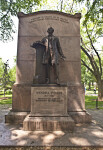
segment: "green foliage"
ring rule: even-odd
[[[85,103],[86,109],[95,109],[96,107],[96,102],[97,96],[87,96],[86,94],[85,99]],[[3,104],[1,105],[6,104],[12,104],[12,94],[5,94],[5,98],[3,95],[3,94],[4,93],[0,94],[0,104]],[[99,109],[103,109],[103,101],[99,102],[101,101],[98,102]]]
[[[90,82],[96,82],[96,80],[94,76],[88,69],[89,68],[86,68],[82,63],[81,68],[81,82],[84,84],[86,85],[84,86],[89,85]],[[89,67],[91,67],[90,64],[90,63],[87,56],[85,55],[86,54],[81,51],[81,57]]]
[[[2,100],[0,100],[0,104],[4,105],[5,104],[12,104],[12,97],[10,97],[10,98]]]
[[[103,20],[103,1],[101,0],[95,0],[91,2],[89,1],[88,0],[87,6],[88,10],[87,8],[87,12],[85,16],[85,22],[83,23],[85,23],[89,20],[93,22],[97,21],[97,19],[100,24]]]
[[[12,86],[14,82],[15,84],[16,78],[16,65],[10,69],[8,75],[9,73],[10,78],[10,82],[11,80],[10,85]]]
[[[10,69],[8,61],[8,59],[6,63],[3,62],[1,58],[0,60],[0,89],[4,90],[4,94],[5,96],[5,92],[12,89],[12,85],[15,83],[16,79],[16,64],[14,65],[15,66]],[[16,58],[14,58],[14,62],[16,63]]]
[[[0,60],[0,82],[1,84],[1,80],[3,72],[3,62],[1,57]]]
[[[4,91],[4,97],[5,95],[5,91],[9,89],[11,89],[12,81],[10,81],[10,77],[8,71],[9,73],[9,68],[8,59],[7,62],[3,64],[3,70],[2,77],[0,81],[0,84],[1,88],[0,89],[3,89]]]
[[[96,23],[94,22],[98,21],[98,23],[103,23],[103,0],[74,0],[74,1],[77,5],[78,3],[82,5],[83,7],[83,3],[85,8],[87,8],[84,10],[86,10],[84,15],[85,17],[84,24],[85,24],[89,21]]]
[[[6,104],[12,104],[12,94],[5,94],[5,98],[2,91],[1,93],[0,91],[0,104],[3,104],[1,105]]]
[[[29,13],[33,11],[33,9],[35,6],[40,4],[40,0],[0,0],[0,23],[1,21],[0,26],[0,40],[4,41],[8,40],[12,40],[13,39],[12,34],[13,33],[15,33],[15,29],[13,21],[12,16],[17,16],[17,13],[23,11],[21,12],[28,13]]]
[[[82,18],[81,27],[81,36],[82,34],[81,45],[82,49],[85,54],[86,55],[82,55],[82,64],[86,67],[88,68],[86,69],[90,71],[89,76],[87,75],[89,80],[90,80],[90,76],[93,76],[93,80],[97,81],[101,80],[101,76],[103,75],[102,59],[101,52],[103,51],[100,51],[100,45],[98,49],[97,45],[99,45],[98,41],[101,36],[102,36],[103,32],[103,23],[102,24],[101,21],[103,22],[103,15],[101,13],[101,9],[103,9],[102,1],[100,0],[96,1],[98,0],[91,1],[87,0],[89,1],[86,1],[85,6],[86,9],[83,10],[84,14]],[[97,16],[98,12],[100,15],[98,17]],[[82,69],[83,71],[83,66]],[[95,14],[96,12],[97,14]],[[84,51],[83,49],[84,47]],[[88,74],[87,72],[86,74]]]

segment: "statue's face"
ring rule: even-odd
[[[48,32],[49,35],[52,35],[54,31],[54,29],[52,28],[48,28],[47,32]]]

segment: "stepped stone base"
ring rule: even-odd
[[[77,111],[79,112],[74,111],[76,112],[68,112],[69,114],[72,118],[76,124],[81,123],[91,123],[92,117],[89,113],[85,111],[79,111],[81,112]]]
[[[69,116],[47,116],[43,117],[45,116],[39,117],[41,116],[37,117],[35,116],[33,117],[29,115],[24,119],[23,124],[23,128],[26,132],[26,130],[29,131],[62,131],[60,130],[65,131],[73,131],[73,130],[75,126],[74,120]]]
[[[28,112],[15,112],[11,111],[6,115],[5,116],[5,123],[13,124],[17,124],[21,123],[22,125],[24,118],[25,120],[25,117],[30,113]]]

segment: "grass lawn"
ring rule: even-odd
[[[96,102],[97,96],[92,96],[86,95],[85,98],[85,105],[86,109],[92,109],[96,108]],[[98,107],[99,109],[103,109],[103,101],[99,101],[98,103]]]
[[[85,105],[86,109],[95,109],[96,107],[96,102],[97,96],[93,96],[87,95],[85,97]],[[0,104],[3,104],[1,105],[6,104],[12,104],[12,93],[9,93],[9,92],[5,94],[5,98],[2,91],[1,93],[0,91]],[[99,101],[98,104],[99,109],[103,109],[103,101]]]
[[[0,91],[0,104],[3,104],[1,105],[6,104],[12,104],[12,93],[9,93],[9,92],[5,94],[5,96],[4,98],[3,92]]]

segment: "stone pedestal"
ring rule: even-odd
[[[70,131],[74,129],[75,124],[73,119],[68,115],[67,110],[67,87],[50,85],[52,86],[48,85],[50,86],[41,86],[31,87],[31,113],[25,118],[23,122],[23,126],[24,130],[28,130],[32,131],[37,130],[51,131],[58,130],[70,130]]]
[[[55,122],[61,124],[65,123],[71,125],[64,128],[70,128],[70,126],[74,127],[74,123],[87,123],[91,121],[91,115],[88,114],[85,109],[85,98],[84,89],[81,85],[81,65],[80,42],[80,21],[81,15],[79,14],[72,15],[61,12],[55,11],[41,11],[29,14],[18,13],[19,22],[18,33],[17,59],[16,70],[16,82],[13,86],[12,110],[9,114],[5,116],[5,123],[23,123],[24,128],[25,130],[29,129],[33,126],[33,130],[37,129],[35,125],[33,125],[37,121],[38,117],[41,121],[43,126],[43,131],[48,126],[48,122],[52,121],[53,125],[51,125],[53,130],[60,127],[56,127]],[[46,67],[42,65],[42,52],[39,46],[39,51],[34,50],[30,45],[37,41],[41,41],[47,34],[47,30],[51,25],[54,29],[54,35],[59,38],[60,43],[63,53],[66,57],[65,62],[60,58],[58,70],[59,70],[59,79],[61,84],[66,83],[67,87],[59,86],[54,86],[48,85],[48,87],[44,85],[42,86],[45,82],[44,78],[45,74],[43,70]],[[54,92],[56,87],[56,91],[62,91],[62,97],[57,95],[56,92],[53,96],[53,93],[49,95],[47,94],[38,94],[34,91],[46,90],[47,91],[53,89]],[[51,83],[54,83],[53,71],[51,68],[50,77]],[[31,91],[32,82],[40,84],[40,85],[36,87],[32,87],[32,94]],[[45,121],[47,125],[43,125]],[[30,117],[26,116],[29,114]],[[37,99],[35,99],[35,95]],[[39,95],[40,97],[36,96]],[[71,124],[72,119],[72,125]]]
[[[36,115],[43,116],[47,116],[47,115],[51,116],[55,116],[55,115],[59,116],[64,115],[62,116],[67,115],[67,87],[60,86],[54,85],[44,85],[42,86],[41,85],[37,86],[31,87],[31,115],[33,115],[38,116]]]
[[[59,130],[68,131],[73,131],[73,130],[75,126],[73,119],[68,115],[69,116],[54,116],[56,117],[52,116],[48,116],[42,117],[44,116],[39,117],[41,116],[37,117],[33,117],[29,115],[25,118],[25,119],[23,123],[23,126],[24,130],[31,131],[36,131],[34,130],[39,131],[61,131]]]
[[[25,117],[30,113],[28,112],[15,112],[11,111],[6,115],[5,116],[5,123],[12,124],[22,124],[24,119],[25,119]]]
[[[75,111],[73,112],[69,112],[69,114],[72,118],[76,124],[80,123],[84,124],[82,123],[91,123],[92,117],[87,111]]]

